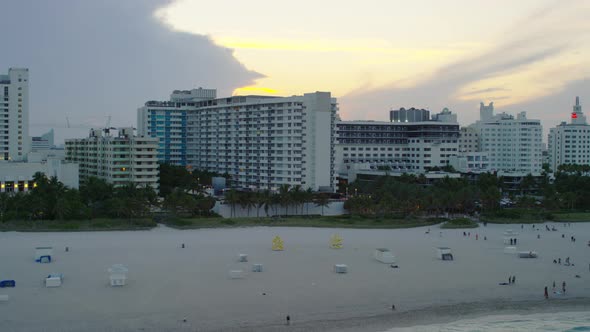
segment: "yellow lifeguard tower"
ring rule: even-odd
[[[342,248],[343,244],[342,243],[343,239],[337,234],[335,234],[331,236],[330,241],[330,248],[334,249],[338,249]]]
[[[279,236],[275,236],[272,241],[272,250],[275,251],[283,251],[284,249],[284,243],[281,237]]]

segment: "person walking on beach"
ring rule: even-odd
[[[290,325],[290,317],[288,314],[286,317],[286,325]]]
[[[515,276],[512,276],[512,284],[515,284]]]
[[[558,258],[558,264],[561,265],[561,258]]]
[[[555,281],[553,281],[553,285],[552,290],[554,294],[556,290],[556,285]]]
[[[547,286],[545,286],[544,291],[544,295],[545,299],[548,299],[548,290]]]
[[[565,295],[566,292],[566,283],[564,280],[562,283],[562,290]]]

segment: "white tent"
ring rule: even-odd
[[[114,264],[111,268],[107,269],[110,274],[110,282],[111,286],[124,286],[126,283],[127,276],[128,270],[124,265],[120,264]]]
[[[47,288],[56,287],[60,287],[62,283],[63,276],[62,274],[54,273],[49,275],[47,276],[49,277],[45,278],[45,285]]]
[[[383,248],[377,248],[374,253],[374,255],[375,259],[381,262],[386,264],[390,264],[395,263],[395,257],[389,249]]]
[[[334,267],[334,272],[338,273],[342,273],[343,274],[348,272],[348,268],[347,265],[343,264],[335,264]]]
[[[451,248],[445,247],[439,247],[435,249],[436,254],[436,258],[443,260],[453,260],[454,258],[451,251]]]
[[[538,256],[537,252],[535,251],[520,251],[518,254],[520,258],[537,258]]]
[[[505,236],[509,236],[507,237],[513,236],[517,236],[518,234],[518,232],[514,232],[512,229],[508,229],[502,234]]]
[[[504,253],[507,254],[516,254],[517,250],[517,248],[513,246],[508,246],[504,248]]]
[[[230,269],[229,274],[230,279],[240,279],[245,277],[244,272],[243,270],[231,270]]]

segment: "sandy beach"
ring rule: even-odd
[[[543,223],[538,231],[527,225],[491,225],[469,230],[471,237],[463,237],[463,230],[441,230],[437,227],[408,229],[390,230],[370,230],[263,227],[227,229],[177,230],[161,227],[150,231],[57,233],[0,233],[0,280],[15,279],[18,287],[0,289],[0,294],[10,295],[9,301],[0,303],[0,325],[3,331],[140,331],[293,330],[383,331],[394,326],[409,326],[500,312],[509,313],[563,310],[586,310],[589,306],[590,223],[579,223],[567,227],[556,223],[557,232],[547,232]],[[509,227],[518,233],[518,250],[539,252],[537,259],[522,259],[513,254],[504,254],[503,233]],[[110,288],[107,268],[120,262],[129,268],[127,286]],[[392,249],[400,268],[394,269],[373,259],[373,252],[379,247]],[[36,246],[54,246],[54,261],[49,264],[35,263],[33,257]],[[64,273],[64,284],[58,288],[44,288],[43,278],[51,273]],[[455,261],[436,260],[434,247],[445,246],[452,248]],[[336,250],[328,248],[330,236],[336,233],[343,238],[344,248]],[[285,251],[271,251],[271,241],[276,234],[285,241]],[[552,295],[551,285],[554,280],[560,286],[563,280],[567,283],[566,295]],[[349,274],[335,274],[332,269],[334,264],[348,264]],[[237,269],[246,271],[244,279],[229,279],[228,272]],[[575,266],[553,264],[554,259],[568,257]],[[252,263],[264,263],[264,273],[250,272]],[[498,285],[512,275],[517,276],[515,285]],[[238,253],[248,254],[249,263],[238,263]],[[550,300],[543,300],[543,288],[549,286]],[[284,326],[286,314],[291,316],[291,326]],[[569,241],[573,234],[577,242]]]

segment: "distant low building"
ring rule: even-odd
[[[52,128],[50,131],[40,136],[35,136],[31,137],[31,150],[32,152],[36,152],[42,150],[47,150],[55,147],[54,142],[54,131]]]
[[[490,166],[489,157],[487,152],[463,152],[459,154],[450,157],[450,165],[457,171],[461,173],[483,173],[490,172]]]
[[[55,177],[66,186],[70,188],[78,189],[79,183],[78,164],[66,162],[58,158],[49,158],[45,161],[41,162],[0,162],[0,192],[26,192],[35,186],[33,178],[35,174],[39,172],[50,178]]]
[[[66,139],[65,143],[66,149],[66,160],[80,164],[80,182],[84,182],[87,178],[92,176],[103,179],[117,187],[132,183],[142,187],[150,186],[157,190],[159,175],[156,151],[158,142],[156,138],[134,136],[133,128],[120,128],[117,135],[111,135],[110,130],[91,130],[88,138],[76,139]]]

